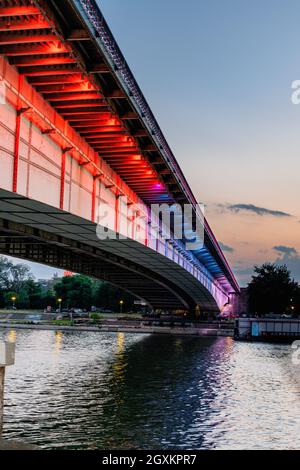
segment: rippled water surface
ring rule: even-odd
[[[7,369],[4,437],[18,439],[36,444],[46,449],[60,448],[119,449],[158,449],[251,448],[300,449],[300,394],[298,370],[291,366],[290,346],[264,344],[238,343],[229,338],[205,339],[122,334],[70,333],[30,330],[0,331],[0,338],[6,337],[17,342],[16,365]]]

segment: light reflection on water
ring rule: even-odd
[[[299,397],[300,393],[298,377],[291,366],[290,346],[253,343],[238,343],[229,338],[208,339],[101,333],[68,333],[32,330],[1,331],[0,336],[17,342],[16,365],[7,369],[4,437],[24,440],[48,449],[54,448],[143,449],[265,448],[296,449],[300,447]]]

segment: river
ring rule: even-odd
[[[0,330],[0,338],[16,342],[16,366],[7,368],[5,402],[4,437],[32,443],[46,449],[273,449],[300,449],[300,396],[299,367],[291,366],[291,346],[236,342],[229,338],[214,339],[123,334],[20,330]]]

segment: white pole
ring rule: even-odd
[[[15,344],[10,342],[2,342],[1,340],[0,345],[0,436],[2,435],[3,427],[3,417],[4,401],[4,397],[5,367],[8,366],[13,365],[15,361]]]
[[[0,436],[2,435],[3,427],[3,418],[4,400],[4,387],[5,371],[5,367],[0,367]]]

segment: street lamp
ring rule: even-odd
[[[120,312],[122,315],[124,301],[122,300],[120,300]]]
[[[13,309],[15,309],[16,296],[12,296],[11,299],[11,300],[13,303]]]
[[[60,314],[61,312],[62,308],[61,310],[62,304],[62,298],[58,298],[59,310]]]

